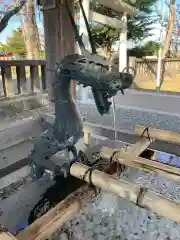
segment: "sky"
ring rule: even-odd
[[[18,28],[19,26],[20,28],[20,22],[17,17],[12,17],[12,18],[9,22],[8,26],[5,28],[1,34],[0,41],[1,43],[5,43],[7,38],[10,37],[13,31],[14,30]]]
[[[17,29],[21,25],[18,16],[15,16],[10,19],[10,20],[7,27],[5,28],[1,34],[0,42],[5,43],[7,38],[12,35],[13,30]],[[153,36],[146,39],[145,41],[152,40],[156,41],[157,40],[159,39],[160,31],[160,26],[158,23],[153,26],[153,31],[152,29]],[[7,4],[12,2],[12,0],[0,0],[0,9],[1,11],[4,7],[4,1]],[[134,44],[131,42],[129,42],[128,45],[130,47],[132,47]],[[39,16],[37,19],[39,20]],[[178,0],[176,1],[180,1],[180,0]],[[160,5],[159,6],[160,8]]]

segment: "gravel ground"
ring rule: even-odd
[[[128,202],[121,198],[105,193],[101,193],[98,197],[90,202],[72,221],[65,225],[61,231],[54,234],[52,238],[54,240],[113,240],[117,239],[126,240],[176,240],[180,239],[180,225],[176,224],[165,217],[160,217],[144,209],[140,208],[133,204]],[[150,174],[146,174],[129,168],[123,175],[123,179],[127,180],[152,189],[166,197],[180,203],[180,185],[162,178],[156,177],[152,177]]]
[[[162,129],[173,131],[179,131],[180,133],[180,115],[170,113],[166,113],[155,111],[154,111],[147,109],[129,107],[117,105],[116,108],[116,117],[117,121],[116,123],[116,127],[123,131],[128,132],[132,132],[135,126],[138,125],[150,126]],[[79,104],[79,107],[82,114],[87,120],[88,121],[95,124],[100,124],[113,127],[113,117],[112,110],[111,108],[110,114],[102,116],[98,113],[94,104]]]

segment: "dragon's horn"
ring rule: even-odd
[[[68,4],[67,0],[65,1],[66,3],[67,11],[69,16],[72,27],[75,37],[75,38],[78,43],[82,54],[85,54],[89,52],[87,51],[84,44],[82,40],[82,36],[80,36],[76,25],[70,9]]]
[[[87,18],[82,4],[82,0],[79,0],[79,3],[83,16],[87,30],[90,43],[91,49],[92,49],[92,53],[96,54],[97,53],[96,50],[95,46],[91,32]]]

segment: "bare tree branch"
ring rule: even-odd
[[[5,29],[8,24],[9,21],[11,17],[17,14],[25,4],[26,2],[26,0],[17,0],[16,2],[15,0],[15,4],[14,2],[11,8],[10,6],[10,8],[5,14],[0,21],[0,33]]]

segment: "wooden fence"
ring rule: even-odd
[[[0,67],[1,71],[0,76],[0,97],[9,97],[26,93],[32,93],[37,91],[46,90],[47,86],[46,79],[46,61],[42,60],[9,60],[11,61],[5,60],[7,61],[0,61]],[[157,65],[158,59],[139,59],[130,57],[129,60],[129,65],[136,69],[137,73],[136,80],[143,80],[155,79],[157,70]],[[171,77],[174,75],[180,74],[180,58],[168,58],[164,60],[163,77]],[[117,68],[118,61],[116,59],[113,66],[113,70]]]
[[[142,78],[144,80],[151,80],[156,78],[157,72],[158,59],[155,58],[153,59],[144,58],[142,59],[134,57],[129,57],[129,63],[128,63],[131,67],[135,68],[137,73],[136,78],[138,80]],[[171,77],[175,75],[180,74],[180,58],[167,58],[163,60],[162,69],[162,76],[165,77]],[[119,61],[117,57],[115,57],[113,61],[113,64],[112,68],[117,70],[118,68]]]
[[[150,79],[149,78],[153,79],[155,78],[157,74],[157,70],[158,60],[156,59],[138,59],[136,58],[134,62],[134,65],[136,69],[137,73],[137,78],[146,77],[146,79]],[[162,65],[162,76],[165,77],[171,77],[175,75],[180,74],[180,59],[178,58],[167,58],[163,60]],[[132,60],[131,62],[133,62]]]
[[[37,90],[45,90],[47,86],[46,82],[46,78],[45,74],[46,70],[45,65],[46,65],[46,61],[42,60],[14,60],[10,61],[6,60],[7,61],[0,61],[0,67],[1,71],[0,78],[0,83],[1,97],[8,97],[20,94],[29,93],[31,93]]]

